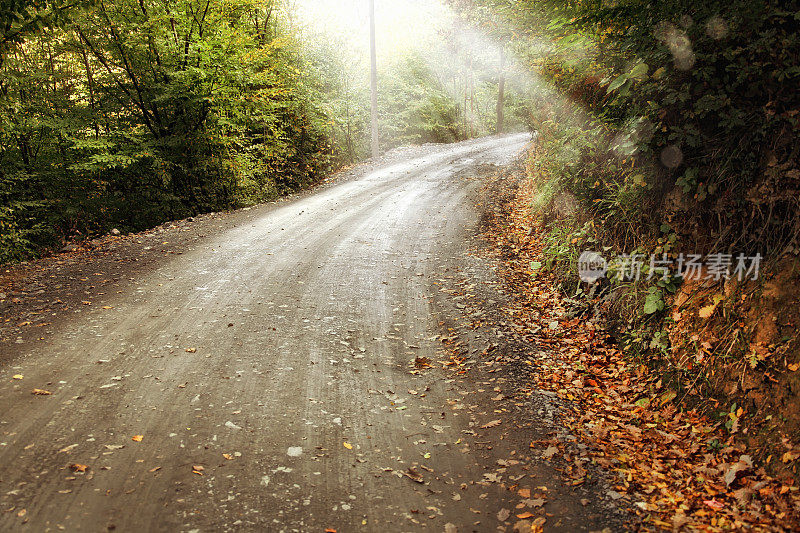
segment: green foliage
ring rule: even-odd
[[[663,310],[665,306],[665,304],[662,291],[656,287],[650,287],[647,294],[644,305],[643,312],[648,315],[654,314]]]
[[[44,205],[40,203],[14,200],[14,191],[28,186],[26,176],[22,175],[6,176],[0,183],[0,263],[22,260],[34,251],[34,240],[44,232],[43,224],[38,221],[41,217]]]
[[[0,4],[0,68],[7,54],[15,45],[23,43],[28,36],[48,27],[65,23],[78,8],[91,3],[91,0],[3,0]]]
[[[800,216],[800,171],[795,141],[800,127],[800,97],[794,88],[800,75],[800,39],[795,31],[800,14],[781,2],[754,3],[741,0],[696,3],[688,0],[673,0],[651,4],[633,0],[611,3],[578,0],[567,2],[524,0],[512,3],[495,0],[484,0],[481,4],[517,30],[513,46],[558,92],[543,90],[537,112],[544,160],[542,167],[586,209],[586,217],[597,221],[606,243],[628,249],[658,239],[661,222],[672,221],[676,236],[675,249],[690,235],[693,247],[710,252],[735,248],[742,252],[778,253],[797,238]]]
[[[0,262],[21,259],[64,238],[83,236],[116,227],[135,230],[189,214],[257,202],[310,185],[334,163],[326,116],[313,99],[313,77],[304,75],[306,64],[292,39],[282,34],[271,3],[252,0],[205,2],[197,0],[123,0],[111,3],[100,2],[62,16],[54,16],[61,8],[52,3],[38,5],[32,16],[49,21],[7,40],[0,84],[0,212],[3,231],[0,244]],[[28,24],[15,18],[12,27]]]
[[[324,126],[332,140],[335,160],[342,164],[352,164],[366,157],[370,150],[370,101],[368,67],[355,49],[344,37],[333,34],[314,34],[307,38],[301,50],[306,64],[307,73],[303,80],[309,85],[311,98],[324,112],[327,121]]]
[[[716,1],[700,3],[684,0],[649,3],[632,0],[614,2],[521,0],[513,3],[496,0],[478,2],[515,30],[512,47],[544,79],[536,107],[536,128],[540,134],[534,165],[540,193],[537,206],[550,230],[547,252],[564,275],[575,277],[571,257],[575,232],[591,223],[597,247],[616,253],[666,254],[725,251],[775,257],[800,241],[800,155],[796,141],[800,128],[800,94],[796,89],[800,68],[797,5],[778,2]],[[631,287],[618,307],[630,332],[642,327],[642,347],[654,338],[653,325],[662,317],[669,295],[677,290],[676,279],[655,277],[642,287]]]
[[[9,0],[0,11],[0,95],[0,173],[2,225],[0,262],[22,259],[63,242],[111,229],[136,230],[203,211],[216,210],[264,201],[309,186],[332,168],[362,160],[369,152],[369,71],[345,35],[304,35],[295,24],[283,26],[294,6],[282,0],[63,0]],[[430,43],[417,43],[416,48],[382,65],[379,104],[382,148],[425,142],[447,142],[494,132],[502,62],[498,51],[477,49],[468,34],[454,25]],[[516,80],[504,78],[507,131],[530,124],[525,90]]]
[[[384,144],[399,145],[416,144],[428,142],[443,143],[456,141],[461,138],[458,121],[459,111],[456,102],[447,92],[442,81],[435,76],[422,57],[415,54],[404,59],[403,64],[394,70],[395,75],[384,77],[382,131],[386,138]]]

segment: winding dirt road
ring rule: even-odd
[[[199,240],[195,247],[146,273],[129,287],[59,324],[37,343],[19,343],[0,372],[0,530],[57,531],[195,531],[240,530],[279,531],[394,531],[431,530],[494,531],[500,491],[463,490],[486,473],[462,439],[469,433],[468,418],[450,410],[454,390],[441,370],[414,371],[415,358],[436,359],[442,328],[432,314],[430,298],[441,264],[464,249],[465,231],[475,225],[476,211],[467,199],[476,182],[464,179],[464,172],[481,164],[506,165],[531,139],[524,134],[489,138],[430,150],[426,154],[286,202],[260,207],[247,222]],[[53,393],[44,397],[30,393],[35,387]]]

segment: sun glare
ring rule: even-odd
[[[451,24],[454,16],[450,9],[437,0],[376,0],[376,31],[378,38],[378,45],[377,49],[379,60],[389,60],[405,51],[412,50],[431,40],[440,27]],[[295,0],[288,5],[298,27],[303,31],[307,31],[319,35],[329,34],[344,35],[356,49],[367,53],[369,45],[368,25],[369,21],[368,0]]]

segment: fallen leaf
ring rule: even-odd
[[[431,365],[431,361],[429,358],[425,357],[416,357],[415,360],[415,364],[416,368],[422,369],[423,368],[429,368],[433,365]]]
[[[153,473],[158,471],[163,467],[159,466],[157,467],[155,467],[149,470],[150,473]]]
[[[132,441],[139,442],[141,442],[143,439],[143,435],[136,435],[132,437]]]
[[[800,368],[800,363],[796,363],[794,364],[790,364],[789,363],[788,368],[791,372],[795,372],[799,370]]]
[[[531,494],[530,489],[526,488],[518,490],[518,494],[523,498],[527,498],[526,499],[530,498]]]
[[[74,472],[86,472],[89,467],[88,465],[81,464],[77,463],[69,464],[69,468]]]
[[[423,476],[412,467],[409,467],[407,471],[403,473],[405,476],[414,481],[421,484],[425,482]]]
[[[13,376],[12,379],[17,380],[21,380],[25,377],[24,376],[20,374],[17,374]]]
[[[712,304],[701,308],[698,313],[700,317],[706,319],[713,315],[714,312],[719,305],[723,300],[723,296],[718,294],[714,296]]]
[[[233,460],[233,456],[231,454],[223,453],[222,456],[227,460]]]
[[[197,348],[186,348],[185,351],[187,353],[195,353],[197,352]]]
[[[725,507],[724,503],[718,501],[714,499],[710,499],[712,500],[703,500],[703,503],[708,506],[716,510],[720,510],[724,508]]]
[[[36,388],[32,390],[32,394],[35,395],[50,395],[53,394],[49,391],[41,389],[36,389]]]
[[[502,421],[498,419],[499,420],[494,420],[487,423],[482,426],[481,425],[481,429],[486,429],[493,428],[499,426],[502,422]]]
[[[497,513],[497,517],[498,521],[503,522],[507,520],[510,516],[511,512],[508,509],[504,508]]]
[[[349,450],[351,450],[353,449],[353,445],[347,442],[345,442],[344,441],[343,446]]]
[[[686,514],[682,512],[678,512],[673,516],[672,521],[673,528],[676,530],[680,530],[682,527],[690,522],[690,519],[686,515]]]
[[[748,455],[742,455],[739,461],[728,468],[724,475],[724,480],[728,486],[732,485],[740,472],[745,472],[752,469],[753,465],[751,457]]]
[[[536,515],[530,512],[523,512],[525,513],[517,514],[516,517],[522,519],[530,518]]]
[[[786,451],[782,456],[781,461],[784,463],[788,463],[793,461],[800,457],[800,452]]]
[[[700,318],[704,318],[704,319],[708,318],[712,315],[716,308],[716,306],[712,305],[711,306],[707,306],[700,309],[698,313]]]
[[[549,460],[551,458],[560,451],[558,449],[556,446],[550,446],[543,452],[542,457]]]

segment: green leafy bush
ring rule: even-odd
[[[216,210],[269,199],[311,185],[336,163],[325,115],[313,99],[313,77],[305,74],[305,62],[294,41],[282,32],[271,3],[236,0],[232,2],[125,0],[112,3],[91,3],[62,17],[41,17],[17,37],[3,41],[0,88],[0,214],[3,232],[0,236],[0,262],[18,260],[64,239],[79,238],[115,227],[136,230],[203,211]]]

